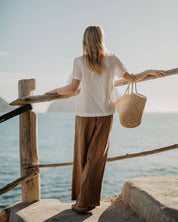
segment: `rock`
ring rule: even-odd
[[[66,99],[60,99],[53,102],[52,103],[49,107],[47,111],[48,112],[74,112],[75,110],[78,98],[78,96],[73,96],[75,97],[71,97]],[[119,96],[117,90],[118,89],[115,89],[115,94],[117,99]]]
[[[178,222],[178,176],[171,176],[169,177],[151,177],[135,178],[130,180],[125,183],[122,192],[122,198],[125,204],[131,207],[132,210],[143,219],[149,222]]]
[[[74,112],[75,110],[76,105],[78,97],[79,96],[76,96],[72,97],[64,99],[60,99],[53,102],[52,103],[49,107],[47,111],[48,112]]]
[[[71,210],[72,203],[64,203],[58,200],[42,199],[40,201],[32,203],[26,203],[18,202],[4,209],[0,214],[0,221],[3,222],[51,222],[55,221],[68,222],[78,222],[82,221],[91,222],[178,222],[178,176],[169,176],[167,177],[152,177],[134,178],[126,182],[123,187],[121,195],[118,195],[101,200],[100,205],[95,208],[86,214],[80,214]]]
[[[31,204],[18,202],[5,209],[10,211],[9,218],[9,222],[52,222],[56,221],[65,222],[78,222],[82,221],[93,222],[106,222],[110,221],[115,222],[145,222],[139,219],[131,210],[128,206],[125,206],[120,196],[118,196],[108,200],[101,201],[100,205],[86,214],[81,214],[74,212],[71,208],[72,203],[61,203],[60,201],[51,199],[42,199],[39,201]],[[7,222],[6,220],[1,222]]]
[[[0,112],[6,113],[4,112],[9,112],[16,108],[17,107],[11,106],[5,101],[5,100],[0,97]]]

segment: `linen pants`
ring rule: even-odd
[[[113,114],[108,116],[89,117],[75,116],[75,126],[74,149],[73,160],[72,183],[72,188],[71,199],[76,201],[77,205],[92,207],[100,205],[100,199],[102,183],[107,156],[109,147],[111,130],[113,121]]]

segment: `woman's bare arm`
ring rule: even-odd
[[[76,79],[72,79],[72,80],[71,84],[68,85],[63,87],[52,90],[45,93],[45,95],[50,94],[58,94],[63,95],[72,94],[78,89],[80,82],[80,80]]]
[[[165,72],[164,70],[147,70],[145,71],[134,75],[135,80],[138,81],[142,79],[143,79],[149,75],[154,75],[158,77],[162,77],[167,74]],[[132,82],[132,75],[127,72],[122,76],[123,79],[129,82]]]

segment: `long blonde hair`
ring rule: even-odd
[[[83,36],[83,55],[84,61],[85,61],[88,68],[98,74],[101,74],[103,70],[104,68],[105,70],[104,60],[105,50],[104,39],[104,35],[102,29],[98,26],[90,26],[86,28],[86,29]]]

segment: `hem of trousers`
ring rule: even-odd
[[[89,203],[84,202],[86,203],[77,202],[78,205],[82,207],[86,207],[85,206],[89,207],[93,207],[100,206],[100,203],[91,204]]]
[[[89,203],[91,204],[84,202],[86,203],[80,203],[82,202],[77,203],[78,205],[84,207],[85,206],[89,207],[93,207],[100,206],[100,200],[98,204],[98,202],[94,204]],[[77,202],[77,198],[71,198],[71,200],[76,200]]]

